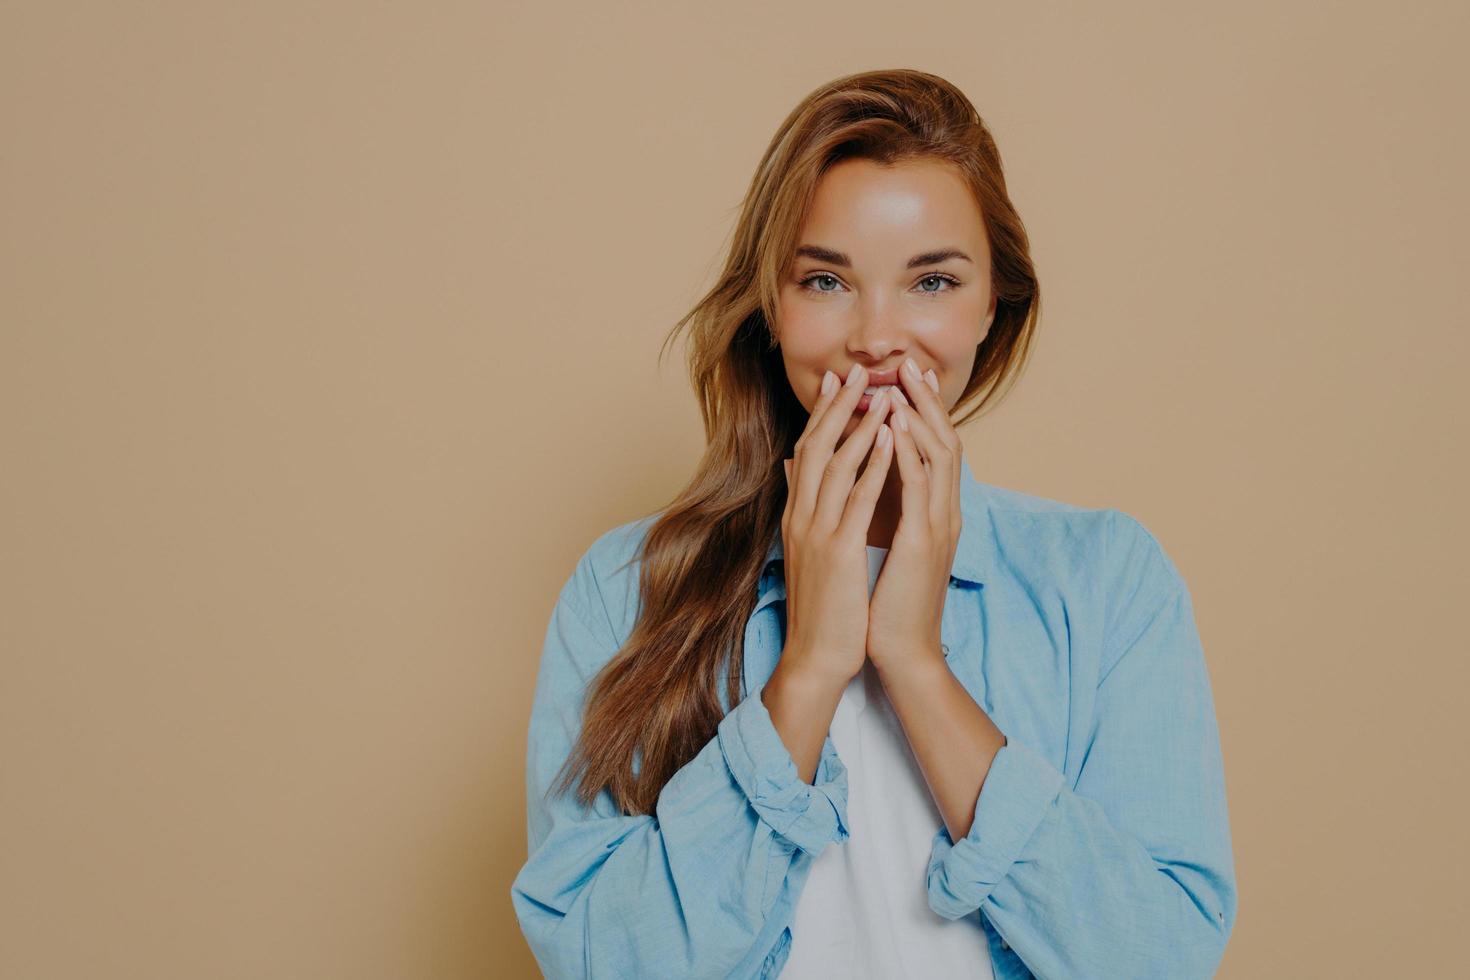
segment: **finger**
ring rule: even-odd
[[[963,448],[955,458],[954,473],[952,481],[950,511],[954,530],[958,530],[962,523],[961,504],[961,472],[963,464]]]
[[[912,358],[907,358],[900,370],[900,378],[916,385],[915,408],[945,445],[949,446],[953,456],[962,454],[962,444],[956,433],[941,395],[936,372],[932,368],[919,375],[916,364],[910,365]],[[952,467],[952,489],[953,505],[957,508],[960,495],[960,467],[957,460]],[[934,397],[929,397],[931,391]]]
[[[958,513],[960,504],[960,470],[957,464],[954,472],[952,500],[953,513]],[[909,402],[902,392],[902,388],[897,386],[892,390],[899,403],[905,406],[910,406]],[[924,377],[930,383],[930,387],[937,391],[937,379],[930,370]],[[893,415],[893,424],[897,423],[897,414],[896,411]],[[927,466],[927,462],[922,462],[922,466]]]
[[[829,456],[827,465],[823,467],[822,484],[810,519],[813,526],[834,530],[840,522],[858,474],[858,468],[871,449],[880,426],[885,420],[891,400],[886,387],[874,396],[864,418],[839,450]],[[814,466],[817,461],[813,460],[808,463]]]
[[[812,408],[806,428],[808,430],[815,426],[832,402],[841,392],[843,379],[838,377],[833,371],[825,370],[819,392],[818,397]]]
[[[895,452],[902,482],[900,530],[911,515],[923,515],[928,513],[929,484],[930,478],[915,442],[912,427],[905,427],[904,421],[900,420],[895,427]],[[912,409],[902,409],[911,415]]]
[[[948,418],[948,414],[935,388],[928,383],[912,358],[907,358],[899,370],[900,380],[913,407],[935,430],[941,429]]]
[[[841,390],[840,379],[828,369],[824,373],[817,398],[814,404],[803,432],[795,442],[793,450],[794,454],[799,451],[808,432],[810,432]],[[799,471],[794,467],[795,457],[787,462],[787,477],[788,505],[797,499],[797,478]]]
[[[879,425],[872,454],[862,475],[857,481],[850,495],[841,521],[837,533],[863,536],[866,542],[866,530],[871,525],[874,512],[894,456],[894,431],[887,423]]]
[[[961,484],[961,467],[963,452],[963,446],[956,433],[955,439],[950,440],[950,444],[954,450],[956,458],[954,466],[952,512],[957,518],[960,512]],[[925,379],[939,397],[940,407],[944,408],[943,399],[941,394],[936,372],[932,368],[925,373]],[[953,428],[948,416],[947,408],[945,414],[947,423]]]
[[[953,450],[933,429],[930,424],[908,407],[899,406],[895,411],[898,425],[908,424],[908,431],[925,462],[931,490],[926,511],[930,516],[931,521],[949,523],[949,509],[953,501],[954,483],[957,473]]]
[[[822,413],[820,418],[810,420],[806,429],[797,441],[793,466],[796,499],[792,516],[802,520],[810,520],[815,511],[823,480],[823,473],[831,458],[836,441],[849,420],[862,396],[866,381],[866,370],[860,365],[854,364],[842,386],[831,396],[830,404]]]

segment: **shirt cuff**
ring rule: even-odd
[[[1009,738],[993,759],[977,801],[976,810],[968,834],[955,844],[943,824],[934,836],[926,882],[928,903],[933,912],[954,921],[976,911],[1006,874],[1036,830],[1061,789],[1066,777],[1033,748]]]
[[[809,854],[817,855],[827,843],[845,841],[849,835],[847,823],[848,774],[829,735],[825,739],[813,786],[801,779],[793,759],[775,727],[758,690],[750,694],[720,721],[717,735],[726,764],[736,782],[759,815],[777,834]]]

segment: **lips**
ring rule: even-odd
[[[886,371],[868,371],[866,380],[868,388],[873,388],[899,384],[899,374],[897,369]]]

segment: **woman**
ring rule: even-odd
[[[969,100],[940,77],[899,69],[844,76],[810,94],[781,125],[754,176],[721,280],[674,330],[692,324],[691,366],[710,444],[694,478],[668,508],[605,532],[581,556],[558,598],[546,636],[530,722],[527,768],[529,857],[511,889],[522,930],[549,977],[1208,977],[1218,967],[1237,909],[1220,745],[1209,681],[1186,584],[1153,535],[1123,511],[1077,507],[976,481],[950,415],[983,393],[966,422],[1022,364],[1040,307],[1027,236],[1007,193],[996,145]]]

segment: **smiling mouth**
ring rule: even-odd
[[[886,385],[882,386],[871,386],[865,389],[855,408],[855,412],[866,412],[870,407],[873,399],[879,392],[885,388],[897,388],[897,385]]]

